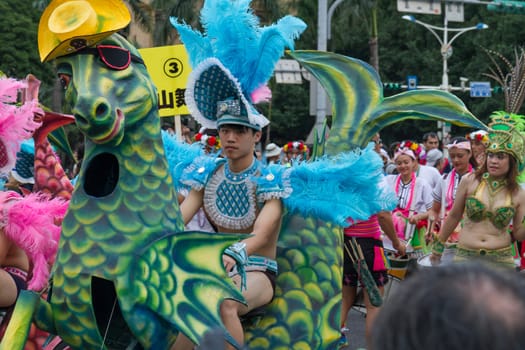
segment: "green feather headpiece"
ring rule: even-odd
[[[503,152],[511,155],[517,160],[519,171],[522,172],[525,167],[525,140],[524,136],[525,124],[525,116],[511,113],[507,113],[503,111],[496,111],[491,116],[491,122],[489,125],[489,145],[486,152],[492,153]]]

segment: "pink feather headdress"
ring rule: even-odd
[[[16,154],[19,150],[22,141],[31,137],[33,133],[42,123],[34,119],[35,114],[43,114],[42,109],[38,107],[38,100],[27,101],[21,105],[16,104],[18,90],[27,88],[27,83],[24,81],[20,81],[10,78],[0,78],[0,173],[7,173],[14,167],[16,160]]]
[[[4,215],[0,221],[0,226],[4,229],[5,236],[26,252],[32,264],[31,278],[28,282],[28,289],[38,291],[42,290],[47,284],[51,268],[56,256],[61,229],[61,223],[68,207],[69,202],[58,197],[51,199],[46,195],[39,193],[31,193],[24,197],[13,191],[0,192],[0,203]]]

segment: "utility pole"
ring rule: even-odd
[[[327,0],[318,0],[317,51],[327,51],[327,42],[331,35],[331,18],[336,7],[340,5],[345,0],[336,0],[328,9],[328,4]],[[315,123],[307,138],[306,143],[313,143],[315,139],[315,133],[322,130],[327,114],[327,110],[328,106],[327,101],[327,96],[321,84],[315,79],[310,79],[310,89],[315,91],[315,114],[316,118]]]
[[[316,134],[318,130],[321,130],[327,115],[326,110],[326,94],[322,86],[313,76],[310,82],[310,99],[315,98],[313,107],[312,104],[310,110],[312,114],[312,108],[315,112],[315,123],[306,139],[306,143],[314,143]],[[327,35],[328,9],[327,0],[318,0],[318,13],[317,36],[317,51],[327,51]]]

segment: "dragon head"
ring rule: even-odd
[[[157,96],[155,88],[137,49],[119,34],[113,34],[91,47],[84,48],[72,54],[60,57],[56,60],[57,64],[57,72],[65,91],[65,100],[71,114],[75,116],[77,126],[92,143],[116,146],[123,140],[126,129],[138,127],[142,118],[155,112],[157,108]]]

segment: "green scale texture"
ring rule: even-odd
[[[234,235],[214,235],[207,233],[185,232],[172,179],[169,172],[161,138],[155,88],[144,66],[134,63],[124,71],[109,70],[94,55],[73,55],[57,59],[58,72],[72,76],[64,98],[76,118],[77,125],[86,137],[85,155],[82,169],[63,224],[58,256],[53,271],[53,291],[50,303],[38,317],[39,326],[59,335],[74,349],[105,349],[107,344],[118,343],[119,334],[104,336],[107,321],[98,323],[95,314],[95,277],[112,282],[125,323],[139,342],[147,349],[166,349],[173,342],[178,331],[182,331],[196,342],[209,328],[221,326],[218,310],[219,301],[226,296],[241,298],[239,294],[227,280],[220,264],[222,250],[239,238]],[[125,47],[138,56],[138,51],[120,36],[114,35],[101,43]],[[121,110],[123,117],[119,123],[117,110]]]

